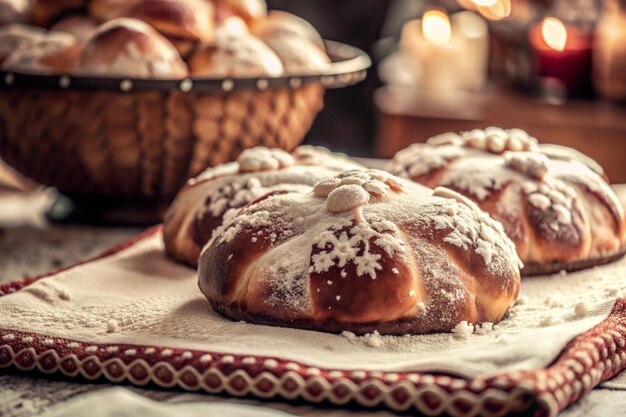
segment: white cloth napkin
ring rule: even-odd
[[[626,261],[577,273],[523,279],[522,304],[515,307],[509,317],[485,334],[473,334],[464,339],[452,333],[418,336],[392,337],[348,337],[318,332],[261,326],[228,320],[213,312],[198,289],[194,271],[165,259],[160,234],[156,234],[113,256],[81,266],[42,280],[16,293],[0,298],[0,327],[94,343],[121,343],[162,346],[236,354],[280,357],[323,368],[356,369],[387,371],[423,370],[451,372],[468,377],[505,370],[537,368],[547,366],[571,338],[593,327],[607,316],[617,296],[626,293]]]

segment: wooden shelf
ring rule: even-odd
[[[404,88],[381,87],[376,91],[375,100],[378,117],[378,132],[376,142],[377,156],[388,158],[411,143],[424,141],[430,136],[449,131],[458,131],[489,126],[518,127],[526,130],[543,142],[560,144],[575,148],[597,160],[605,169],[614,182],[626,182],[626,108],[606,102],[587,100],[574,100],[561,105],[553,105],[539,99],[513,92],[504,92],[490,89],[480,93],[461,93],[448,96],[431,94]]]

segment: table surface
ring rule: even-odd
[[[140,229],[128,228],[55,225],[46,222],[44,213],[52,198],[51,193],[41,190],[28,193],[0,192],[0,283],[6,282],[47,272],[76,262],[97,253],[138,233]],[[63,403],[113,387],[107,383],[81,383],[0,369],[0,416],[11,417],[29,417],[39,415],[53,406],[64,407]],[[293,404],[274,402],[265,402],[249,399],[244,400],[155,389],[143,389],[126,386],[134,392],[156,401],[169,403],[198,402],[207,406],[218,401],[278,410],[300,416],[334,416],[349,417],[357,415],[365,415],[379,417],[389,417],[393,414],[382,411],[366,411],[329,409],[302,404]],[[606,389],[598,389],[561,415],[568,417],[606,415],[606,405],[616,406],[621,403],[626,410],[626,396],[623,391],[613,391]]]

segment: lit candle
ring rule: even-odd
[[[455,58],[459,55],[460,45],[456,42],[452,42],[452,31],[449,18],[442,10],[429,10],[425,13],[421,22],[421,33],[425,41],[421,46],[422,50],[420,55],[422,56],[421,77],[421,87],[428,89],[437,90],[456,89],[458,78],[458,72],[454,64]]]
[[[535,52],[535,57],[538,76],[559,80],[570,94],[577,94],[589,91],[591,67],[591,39],[573,26],[567,26],[557,19],[552,17],[547,17],[539,24],[533,26],[529,33],[530,42]]]
[[[593,79],[596,90],[604,97],[608,99],[621,101],[626,100],[626,4],[616,0],[605,2],[604,12],[596,28],[593,57]]]
[[[457,13],[450,18],[444,11],[437,9],[430,9],[425,12],[422,19],[410,21],[404,26],[401,38],[401,49],[411,58],[416,85],[424,89],[441,91],[452,90],[476,90],[482,88],[486,77],[486,70],[488,46],[486,23],[476,14],[469,12]]]
[[[477,91],[483,88],[486,81],[489,52],[488,27],[483,18],[476,14],[468,11],[462,11],[451,16],[452,25],[455,35],[462,41],[462,50],[459,62],[457,62],[462,77],[461,79],[460,88],[471,91]]]

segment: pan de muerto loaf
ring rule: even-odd
[[[341,154],[334,154],[324,149],[303,146],[294,151],[293,156],[282,150],[259,147],[243,151],[237,162],[221,165],[207,170],[192,180],[181,190],[165,216],[164,225],[164,239],[167,253],[174,259],[195,267],[202,248],[209,240],[214,230],[223,223],[223,218],[233,215],[243,206],[269,193],[303,191],[310,191],[312,186],[321,179],[349,169],[362,167]]]
[[[95,33],[85,42],[76,67],[76,72],[87,75],[140,77],[151,78],[181,78],[187,75],[187,68],[180,55],[170,42],[152,28],[143,22],[135,19],[125,18],[118,18],[101,25]]]
[[[603,177],[600,166],[574,150],[548,145],[539,145],[536,139],[519,129],[505,130],[491,127],[484,130],[475,130],[459,134],[448,133],[431,138],[424,144],[416,144],[398,153],[387,167],[390,172],[431,187],[446,186],[472,199],[483,209],[503,224],[507,233],[516,245],[518,254],[526,265],[523,274],[552,273],[563,269],[574,270],[613,260],[622,253],[625,237],[624,213],[620,202]]]
[[[376,330],[383,334],[413,334],[450,331],[462,321],[474,323],[499,321],[517,298],[520,284],[519,261],[513,244],[506,236],[501,226],[465,197],[445,188],[433,190],[403,180],[381,171],[348,171],[336,177],[321,180],[312,191],[266,196],[247,206],[222,226],[202,252],[199,263],[199,286],[215,310],[231,318],[261,324],[334,332],[348,331],[362,333]]]

